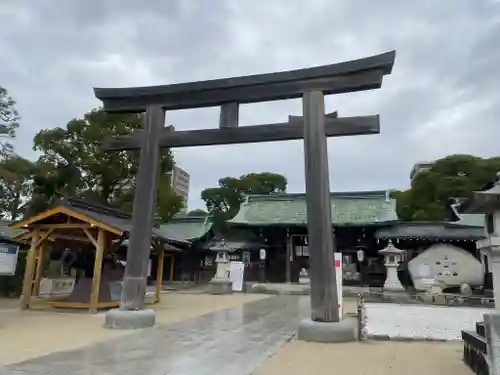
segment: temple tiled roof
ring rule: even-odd
[[[167,223],[161,225],[154,230],[161,235],[181,241],[194,241],[199,239],[206,235],[212,228],[212,218],[209,216],[176,216]]]
[[[482,239],[486,236],[483,227],[475,227],[468,225],[462,225],[457,223],[435,222],[399,222],[401,223],[396,223],[390,227],[380,229],[375,233],[375,237],[389,239],[423,239],[446,240],[472,240],[474,241]]]
[[[483,228],[484,226],[485,215],[482,213],[463,213],[459,212],[461,203],[465,202],[467,199],[456,199],[459,203],[451,204],[451,208],[454,215],[458,220],[453,222],[456,224],[462,225],[464,226],[479,227]]]
[[[68,216],[78,215],[78,219],[85,221],[94,223],[98,227],[102,227],[112,233],[120,235],[131,232],[132,226],[132,215],[113,208],[108,206],[89,202],[81,199],[64,197],[57,200],[52,208],[33,216],[11,223],[11,229],[20,229],[28,226],[34,223],[39,224],[50,224],[61,213]],[[178,245],[190,245],[189,241],[171,236],[166,232],[160,233],[156,228],[152,228],[152,236],[161,240]]]
[[[233,224],[263,226],[272,225],[305,225],[307,221],[307,211],[305,194],[261,195],[249,195],[242,204],[238,213],[229,223]],[[331,193],[332,225],[361,225],[380,224],[398,220],[396,212],[396,203],[394,199],[389,199],[389,191],[369,191],[365,192],[339,192]]]

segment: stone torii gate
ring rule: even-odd
[[[112,328],[137,328],[155,325],[155,311],[142,309],[146,286],[146,272],[155,204],[158,165],[160,148],[184,147],[293,140],[304,138],[307,210],[310,253],[311,295],[311,318],[300,323],[299,337],[309,341],[345,341],[353,338],[353,329],[339,315],[333,252],[335,248],[332,231],[327,146],[326,137],[374,134],[380,133],[379,115],[369,116],[338,118],[336,113],[325,115],[324,95],[344,93],[381,88],[383,76],[391,73],[395,58],[395,51],[367,58],[318,67],[275,73],[160,86],[125,88],[94,88],[95,96],[102,101],[107,112],[146,113],[144,129],[127,136],[114,137],[106,142],[109,150],[142,150],[136,184],[131,232],[120,308],[107,312],[105,326]],[[303,98],[303,116],[289,116],[288,121],[283,123],[238,127],[239,104],[253,103],[288,99]],[[219,129],[178,131],[171,127],[165,128],[165,111],[200,107],[221,106]]]

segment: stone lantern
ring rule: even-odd
[[[209,283],[209,290],[211,294],[228,294],[232,293],[232,282],[230,279],[230,264],[228,256],[229,253],[234,252],[234,249],[230,248],[225,242],[223,238],[208,249],[215,252],[216,256],[215,260],[216,266],[216,272],[214,276]]]
[[[397,248],[391,243],[393,242],[389,240],[387,247],[379,251],[379,255],[380,254],[384,256],[385,265],[387,273],[387,276],[383,288],[386,291],[403,291],[405,290],[398,278],[397,269],[399,264],[402,260],[405,251]]]

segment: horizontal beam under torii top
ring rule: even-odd
[[[158,142],[160,148],[185,147],[248,143],[281,141],[302,139],[304,135],[304,126],[302,116],[289,116],[289,122],[281,123],[239,127],[235,128],[210,129],[175,131],[172,126],[164,128]],[[376,134],[380,133],[379,115],[337,118],[337,112],[325,115],[325,133],[327,137],[334,137]],[[143,141],[144,131],[140,130],[130,135],[119,136],[108,139],[104,142],[104,147],[109,150],[129,150],[140,149]]]
[[[383,76],[391,73],[395,58],[395,50],[384,54],[356,60],[304,69],[273,73],[168,85],[143,87],[117,88],[94,88],[95,96],[103,102],[105,111],[116,112],[144,112],[149,105],[158,105],[167,110],[198,108],[234,103],[242,104],[299,98],[308,90],[321,91],[326,95],[376,89],[381,87]]]

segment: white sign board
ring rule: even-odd
[[[230,279],[232,283],[232,290],[235,291],[242,291],[243,289],[244,271],[244,263],[239,261],[238,262],[234,261],[236,262],[230,262]]]
[[[341,320],[343,316],[343,276],[342,257],[342,253],[338,252],[334,253],[335,270],[336,276],[337,292],[339,307],[339,316]]]
[[[17,245],[2,243],[0,243],[0,275],[8,275],[10,276],[15,274],[17,263],[19,247]]]

